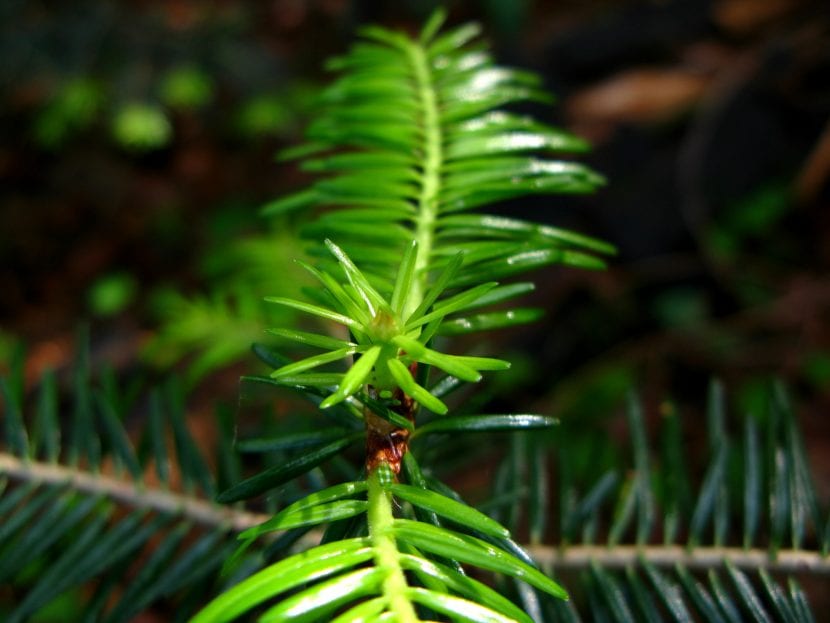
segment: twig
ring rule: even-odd
[[[203,499],[180,493],[148,488],[140,483],[127,482],[105,475],[92,474],[62,465],[32,461],[25,461],[7,453],[0,453],[0,476],[6,476],[13,480],[65,485],[77,491],[100,495],[135,508],[145,508],[181,516],[201,525],[227,528],[234,531],[240,531],[263,522],[271,516],[219,506]]]
[[[780,550],[773,556],[768,550],[757,548],[750,549],[700,546],[689,549],[679,546],[593,546],[577,545],[561,548],[551,546],[536,545],[526,547],[532,557],[543,567],[551,567],[556,570],[581,569],[594,562],[609,568],[623,568],[645,561],[659,567],[672,567],[679,564],[692,570],[716,568],[727,562],[740,569],[750,570],[764,569],[771,572],[830,574],[830,558],[814,551],[802,550]],[[146,508],[179,515],[201,525],[215,527],[226,527],[230,530],[239,531],[258,525],[270,516],[216,505],[199,498],[169,491],[151,490],[142,485],[123,481],[106,475],[94,475],[65,466],[31,461],[25,461],[6,453],[0,453],[0,474],[13,480],[65,485],[81,492],[102,495],[135,508]],[[312,534],[306,543],[300,544],[300,549],[312,546],[317,535]]]
[[[772,572],[830,574],[830,559],[815,551],[801,550],[780,550],[774,554],[767,550],[758,548],[746,549],[735,547],[696,547],[689,549],[678,545],[633,546],[584,546],[575,545],[563,549],[550,546],[529,546],[528,550],[532,557],[544,568],[552,568],[558,571],[569,569],[581,569],[593,562],[609,568],[623,568],[645,561],[659,567],[673,567],[678,564],[695,571],[720,567],[728,563],[740,569],[754,571],[762,569]]]

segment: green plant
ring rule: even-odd
[[[288,309],[280,309],[265,303],[263,299],[266,294],[295,294],[304,282],[305,272],[289,263],[301,250],[294,228],[282,219],[274,219],[268,231],[262,234],[236,239],[230,242],[223,238],[208,254],[209,264],[203,268],[208,281],[208,293],[187,296],[174,289],[158,292],[153,301],[153,308],[161,326],[143,351],[146,360],[160,367],[169,367],[182,359],[188,362],[186,377],[189,383],[195,383],[209,373],[249,356],[251,343],[263,340],[265,328],[272,323],[290,323],[296,316]],[[274,265],[287,265],[286,270],[274,272]]]
[[[536,159],[539,149],[574,150],[584,147],[578,140],[526,118],[493,109],[517,101],[541,98],[534,76],[497,68],[472,44],[474,26],[439,35],[440,14],[436,14],[416,40],[377,27],[364,30],[365,41],[331,64],[343,74],[323,96],[327,106],[309,130],[309,143],[291,152],[309,170],[329,174],[311,187],[269,206],[272,212],[326,205],[335,207],[305,229],[311,236],[324,239],[317,267],[306,266],[323,287],[309,303],[277,296],[270,301],[343,325],[340,337],[276,328],[274,334],[324,351],[290,363],[271,355],[276,370],[264,381],[308,394],[325,410],[340,409],[339,420],[352,418],[365,426],[365,475],[361,479],[325,488],[289,505],[268,522],[241,535],[247,545],[266,533],[329,524],[320,546],[274,563],[221,596],[196,617],[197,621],[224,621],[271,602],[261,620],[381,620],[414,621],[439,614],[455,620],[531,620],[482,586],[465,581],[458,565],[467,564],[513,576],[543,593],[564,598],[564,591],[531,568],[508,542],[508,531],[460,505],[439,482],[427,482],[409,446],[410,439],[437,431],[462,435],[501,421],[516,429],[547,428],[553,422],[541,416],[499,416],[447,417],[446,389],[481,380],[480,372],[507,368],[502,360],[449,354],[437,349],[443,336],[503,327],[536,316],[526,311],[479,312],[480,308],[510,299],[529,288],[527,284],[500,286],[488,279],[507,277],[544,263],[563,262],[594,268],[602,265],[591,253],[610,252],[606,245],[569,233],[502,217],[472,215],[470,209],[530,192],[575,192],[591,190],[601,179],[579,164]],[[282,465],[254,476],[224,492],[219,499],[231,503],[266,492],[338,455],[364,436],[345,426],[340,433]],[[651,532],[653,507],[642,431],[635,428],[637,478],[622,498],[608,540],[616,543],[637,511],[637,543],[643,545]],[[720,519],[713,501],[720,477],[710,474],[690,528],[693,543],[710,515]],[[596,563],[591,572],[606,600],[615,594],[615,580]],[[324,366],[353,357],[354,363],[344,372],[318,371]],[[609,604],[614,616],[631,618],[626,607]],[[404,518],[393,518],[394,499],[404,504]],[[691,590],[696,601],[706,604],[705,591]],[[395,483],[398,473],[405,474],[409,485]],[[668,541],[675,539],[676,523],[667,533]]]
[[[449,354],[438,349],[442,337],[506,327],[538,318],[538,311],[529,309],[487,310],[533,289],[528,282],[499,286],[494,280],[556,262],[595,269],[604,266],[596,254],[613,252],[611,246],[570,232],[505,217],[471,213],[473,208],[531,193],[589,192],[603,180],[580,163],[547,159],[539,154],[585,150],[584,142],[557,129],[501,108],[508,103],[549,100],[533,74],[497,67],[475,41],[479,29],[473,24],[439,35],[443,14],[438,12],[416,40],[378,27],[364,30],[365,40],[331,65],[343,74],[322,96],[324,107],[308,131],[309,142],[291,152],[309,170],[327,174],[309,188],[268,206],[269,213],[323,206],[336,207],[305,227],[306,234],[325,243],[314,254],[319,266],[304,265],[323,289],[310,291],[312,303],[278,296],[267,300],[343,326],[339,337],[284,328],[271,330],[279,337],[324,351],[290,363],[273,354],[265,356],[278,368],[263,381],[305,393],[347,425],[334,438],[277,467],[255,475],[220,494],[219,501],[231,503],[265,493],[327,461],[365,437],[364,477],[317,491],[283,509],[273,519],[240,535],[248,544],[266,533],[329,524],[321,545],[263,569],[217,599],[196,617],[197,621],[226,621],[303,585],[307,588],[269,608],[263,620],[376,620],[417,621],[425,610],[464,620],[531,620],[511,603],[462,573],[462,563],[504,573],[558,598],[566,597],[563,589],[527,562],[527,556],[510,541],[508,531],[482,514],[428,485],[408,443],[418,435],[500,428],[529,429],[550,427],[555,421],[537,415],[442,417],[450,411],[443,398],[463,382],[479,382],[482,372],[508,369],[506,360]],[[346,371],[318,371],[325,365],[354,358]],[[403,519],[392,516],[394,499],[412,508]],[[402,471],[410,484],[395,482]],[[429,426],[428,411],[438,416]]]

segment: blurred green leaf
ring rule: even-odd
[[[235,126],[241,134],[249,138],[279,135],[285,132],[295,117],[286,104],[285,98],[277,94],[261,94],[253,97],[242,104],[235,117]]]
[[[164,111],[159,107],[150,103],[133,102],[124,105],[116,113],[112,122],[112,131],[114,139],[124,148],[138,152],[149,151],[167,146],[171,142],[173,134],[172,126]]]
[[[197,67],[189,66],[183,66],[172,69],[163,77],[160,87],[160,98],[167,105],[173,108],[190,109],[200,108],[210,103],[214,94],[214,86],[209,75]]]
[[[138,284],[134,276],[128,273],[118,272],[102,276],[95,281],[88,292],[88,304],[92,313],[98,316],[110,316],[115,315],[122,311],[134,301],[138,288]]]
[[[37,115],[33,128],[35,139],[40,146],[50,149],[56,149],[74,133],[82,130],[91,125],[99,114],[105,99],[105,93],[101,84],[91,78],[79,77],[69,81],[59,89],[48,103]]]
[[[672,328],[680,328],[697,326],[706,321],[710,314],[705,292],[699,289],[682,287],[677,287],[663,290],[653,299],[653,309],[657,320],[662,326]]]
[[[826,391],[830,386],[830,352],[820,351],[816,351],[807,355],[803,364],[804,374],[808,381],[814,385],[817,389]]]

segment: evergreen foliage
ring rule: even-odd
[[[627,413],[632,451],[589,461],[599,443],[561,424],[552,435],[539,435],[557,422],[553,418],[527,415],[477,415],[462,407],[452,416],[439,416],[417,427],[403,469],[408,481],[443,494],[439,502],[411,484],[384,483],[385,492],[396,496],[408,518],[450,517],[449,525],[477,526],[477,539],[494,539],[512,549],[498,525],[530,536],[526,552],[542,569],[555,572],[572,601],[544,600],[521,585],[499,584],[498,593],[518,602],[536,621],[816,621],[800,581],[827,576],[830,516],[816,491],[794,413],[781,386],[771,388],[764,411],[739,417],[729,413],[721,385],[713,384],[703,433],[709,441],[709,460],[702,477],[681,436],[693,424],[667,407],[659,431],[648,430],[638,402],[632,398]],[[309,525],[364,513],[368,483],[335,463],[327,466],[328,479],[315,470],[306,473],[318,491],[303,499],[300,487],[287,487],[278,499],[295,500],[273,517],[214,505],[211,493],[238,480],[239,466],[226,417],[215,460],[219,475],[213,477],[182,417],[181,398],[175,385],[146,392],[116,385],[107,374],[93,380],[81,351],[65,401],[55,375],[46,374],[24,409],[18,373],[1,379],[3,419],[0,506],[0,581],[4,585],[0,606],[4,621],[27,621],[57,606],[84,613],[88,621],[127,621],[149,606],[173,608],[184,621],[204,605],[204,597],[234,584],[266,561],[280,560],[289,549],[311,550]],[[537,432],[514,436],[489,496],[475,510],[446,503],[460,498],[412,458],[431,464],[460,453],[477,461],[476,448],[505,445],[503,433],[531,427]],[[242,451],[278,453],[270,465],[283,466],[284,456],[305,457],[343,435],[341,428],[331,427],[239,442]],[[446,560],[417,561],[452,590],[474,592],[478,601],[491,593],[471,578],[460,580]],[[221,575],[240,535],[251,544],[236,572]],[[124,427],[140,417],[147,422],[135,444],[136,431]],[[408,552],[400,557],[405,569],[414,568],[416,561]],[[648,451],[650,435],[660,442],[658,454]],[[339,528],[362,534],[366,522]],[[329,545],[345,542],[330,528]],[[262,542],[273,531],[283,531],[278,538]],[[273,567],[281,577],[286,567]]]
[[[75,602],[87,621],[129,621],[153,604],[165,602],[187,610],[198,604],[203,594],[223,585],[217,574],[226,558],[233,552],[234,523],[247,515],[235,516],[209,502],[220,485],[239,467],[227,439],[220,447],[218,465],[226,467],[218,482],[185,423],[181,391],[176,382],[140,395],[135,386],[121,387],[111,372],[94,379],[83,337],[70,383],[69,402],[64,402],[65,389],[51,371],[42,378],[29,417],[24,406],[22,375],[14,373],[0,380],[4,418],[3,451],[0,455],[0,584],[7,588],[0,592],[0,614],[5,622],[29,621],[36,615],[49,621],[50,604],[60,612],[59,598],[71,613]],[[146,421],[137,444],[125,426],[138,414]]]

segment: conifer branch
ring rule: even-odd
[[[129,482],[106,475],[89,473],[83,469],[56,464],[22,460],[8,453],[0,453],[0,475],[15,481],[60,485],[64,485],[77,492],[102,496],[135,509],[146,509],[179,516],[202,526],[224,527],[232,531],[240,531],[261,523],[270,516],[220,506],[192,495],[157,489],[148,488],[146,484]]]
[[[705,570],[722,567],[726,563],[746,571],[764,571],[782,573],[795,573],[830,574],[830,558],[816,551],[804,550],[780,550],[773,554],[767,549],[753,548],[698,546],[691,548],[678,545],[630,546],[575,545],[564,548],[541,545],[533,545],[525,547],[537,563],[544,568],[552,568],[558,571],[569,569],[583,570],[593,562],[607,569],[623,569],[645,561],[657,567],[672,568],[679,565],[691,570]]]

